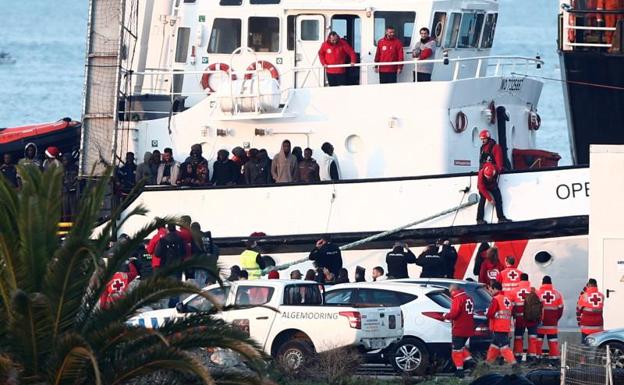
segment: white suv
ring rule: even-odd
[[[408,283],[400,283],[389,281],[339,284],[326,289],[325,303],[347,305],[355,307],[378,306],[400,306],[404,317],[404,334],[402,339],[390,349],[389,353],[376,355],[367,355],[367,361],[379,361],[389,363],[398,371],[412,375],[421,375],[427,372],[436,357],[446,359],[450,353],[451,331],[451,323],[443,320],[443,314],[449,311],[450,299],[443,288],[429,285],[416,285]]]

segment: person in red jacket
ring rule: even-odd
[[[474,326],[474,321],[473,317],[474,311],[474,302],[472,298],[466,294],[464,290],[460,289],[457,284],[452,284],[449,288],[452,298],[452,303],[450,312],[445,314],[444,318],[452,321],[452,360],[456,367],[456,375],[460,378],[464,378],[464,363],[472,358],[466,344],[469,338],[473,336]]]
[[[603,331],[604,324],[603,319],[604,295],[597,289],[597,281],[593,278],[588,280],[585,291],[579,300],[578,305],[581,313],[579,325],[583,341],[591,334]]]
[[[537,331],[538,321],[528,321],[524,318],[525,298],[530,292],[535,290],[531,285],[527,274],[521,272],[519,284],[515,288],[510,290],[508,295],[514,303],[513,313],[514,321],[514,344],[513,351],[517,361],[521,361],[524,350],[524,337],[525,329],[528,333],[528,350],[527,361],[535,362],[537,359]]]
[[[492,282],[493,298],[486,315],[489,320],[490,328],[494,334],[492,342],[487,352],[486,363],[493,363],[500,354],[507,362],[515,365],[516,361],[513,353],[509,345],[509,335],[511,328],[511,322],[513,302],[502,293],[502,285],[497,281]]]
[[[480,155],[479,160],[480,168],[484,168],[483,167],[485,163],[492,163],[496,167],[497,173],[501,173],[504,168],[504,162],[503,151],[500,145],[491,137],[491,133],[486,128],[480,131],[479,136],[481,140],[482,144],[480,151]]]
[[[542,319],[537,329],[538,338],[536,343],[537,347],[536,351],[538,356],[542,357],[542,345],[544,339],[548,339],[549,359],[554,360],[559,359],[560,353],[558,342],[558,323],[563,314],[564,306],[563,296],[553,287],[551,277],[545,275],[542,280],[542,286],[538,289],[537,294],[543,306],[542,315]]]
[[[400,62],[404,61],[403,43],[395,37],[395,28],[390,26],[386,28],[384,37],[377,42],[377,47],[374,61],[377,63],[392,62]],[[397,83],[397,75],[401,73],[403,67],[402,63],[397,65],[380,65],[375,67],[375,72],[379,73],[380,84]]]
[[[505,270],[502,270],[498,280],[502,283],[503,291],[506,295],[510,293],[519,286],[522,280],[521,275],[522,277],[523,272],[516,268],[516,261],[513,256],[509,256],[505,259],[506,265]]]
[[[342,39],[334,30],[328,36],[327,40],[322,44],[318,52],[319,59],[322,65],[326,67],[325,70],[329,86],[341,86],[347,84],[346,71],[346,67],[328,68],[326,66],[346,64],[347,56],[350,60],[351,65],[355,64],[357,61],[356,53],[346,40]]]
[[[510,222],[509,218],[506,218],[503,212],[503,205],[501,193],[498,184],[498,172],[495,166],[487,161],[478,173],[478,181],[477,185],[480,196],[480,200],[478,204],[476,224],[484,224],[488,223],[484,219],[484,209],[486,200],[495,206],[497,218],[499,223]]]
[[[154,272],[160,267],[161,263],[160,256],[157,256],[155,252],[156,247],[161,238],[162,238],[168,233],[166,228],[163,224],[161,227],[158,227],[157,232],[151,239],[148,243],[146,247],[146,252],[151,255],[151,260],[152,268]]]
[[[480,267],[479,278],[479,282],[489,286],[493,280],[498,281],[500,276],[500,272],[504,270],[504,265],[499,261],[498,247],[492,247],[486,250],[485,258]]]
[[[111,279],[106,285],[105,290],[100,297],[99,305],[103,309],[107,308],[115,301],[121,298],[123,298],[128,290],[130,284],[138,275],[138,271],[134,261],[128,261],[121,269],[121,270],[115,273]]]

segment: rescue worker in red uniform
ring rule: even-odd
[[[106,285],[105,291],[102,294],[99,301],[100,307],[104,309],[108,307],[115,301],[123,297],[128,290],[130,284],[138,275],[138,270],[135,265],[133,260],[124,265],[120,271],[115,273],[111,279]]]
[[[334,65],[339,65],[347,63],[347,58],[349,58],[352,65],[357,62],[356,54],[353,49],[346,40],[342,39],[334,30],[328,36],[327,40],[322,44],[318,52],[319,60],[323,66]],[[346,71],[346,67],[339,67],[335,68],[325,68],[327,79],[329,86],[339,86],[347,84]]]
[[[151,239],[148,243],[146,247],[146,252],[151,255],[151,260],[152,268],[154,272],[160,267],[161,263],[161,256],[157,256],[155,252],[157,246],[161,238],[163,238],[168,232],[164,224],[157,228],[157,232]],[[157,218],[154,220],[159,221],[159,219]]]
[[[452,284],[449,288],[452,299],[452,303],[450,312],[445,314],[444,318],[452,321],[452,349],[451,358],[456,367],[456,376],[460,378],[464,378],[464,363],[472,359],[471,355],[466,345],[469,338],[473,336],[474,324],[474,302],[472,298],[466,294],[464,290],[460,289],[457,284]]]
[[[480,267],[479,278],[479,282],[489,286],[492,281],[498,281],[500,277],[500,272],[504,270],[504,265],[499,261],[498,247],[492,247],[486,250],[485,260],[482,263]]]
[[[482,144],[480,149],[479,164],[481,170],[485,163],[490,163],[494,165],[498,174],[502,172],[504,168],[504,162],[503,151],[500,145],[492,138],[490,133],[488,129],[484,129],[480,131],[479,137],[480,137]]]
[[[501,282],[504,294],[509,294],[518,287],[521,281],[521,276],[523,272],[516,268],[516,261],[513,256],[509,256],[505,259],[506,265],[506,269],[502,270],[498,280]]]
[[[385,36],[378,41],[374,60],[376,63],[393,62],[400,62],[404,61],[404,54],[402,41],[395,37],[395,28],[390,26],[386,28]],[[388,83],[397,83],[397,75],[401,73],[403,67],[402,63],[397,65],[383,65],[375,66],[375,72],[379,72],[379,79],[381,84]]]
[[[604,325],[603,318],[604,296],[597,288],[597,281],[593,278],[588,280],[585,292],[579,300],[578,307],[581,313],[579,325],[583,340],[584,342],[588,335],[602,331]]]
[[[493,363],[500,354],[507,362],[515,365],[516,361],[513,353],[509,345],[509,335],[511,328],[511,321],[513,302],[506,296],[502,293],[502,285],[496,280],[492,284],[493,299],[488,310],[486,315],[489,320],[490,329],[493,333],[493,340],[487,352],[486,363]]]
[[[526,329],[528,335],[528,350],[527,361],[535,362],[537,359],[537,331],[538,321],[529,321],[524,318],[525,298],[531,291],[535,292],[535,288],[532,288],[527,274],[521,273],[520,280],[516,288],[512,289],[509,293],[510,298],[514,303],[513,313],[514,321],[514,344],[513,351],[517,361],[521,361],[524,350],[524,334]]]
[[[558,340],[558,323],[563,314],[564,306],[564,299],[560,292],[554,289],[550,276],[544,276],[542,280],[542,286],[538,289],[537,293],[543,306],[542,319],[537,329],[538,336],[537,343],[537,354],[540,358],[543,354],[542,350],[543,340],[548,339],[549,358],[552,360],[558,360],[560,355]]]
[[[484,219],[484,210],[486,200],[495,206],[497,218],[499,223],[510,222],[509,218],[506,218],[503,212],[503,205],[501,193],[498,184],[498,172],[495,165],[487,161],[480,170],[478,174],[478,180],[477,185],[480,196],[480,200],[478,204],[476,220],[477,224],[484,224],[488,223]]]

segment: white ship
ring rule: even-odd
[[[478,242],[495,241],[503,256],[514,255],[536,285],[548,273],[566,298],[565,328],[575,328],[574,303],[587,277],[587,237],[589,205],[589,171],[581,166],[538,170],[544,153],[535,148],[540,121],[537,111],[542,82],[514,73],[538,71],[542,61],[529,57],[491,57],[499,4],[494,0],[457,1],[417,0],[205,0],[105,1],[91,0],[90,26],[85,93],[82,170],[85,174],[101,156],[110,161],[132,150],[140,159],[143,152],[172,147],[175,159],[185,160],[192,144],[199,143],[211,165],[219,149],[264,148],[274,155],[284,139],[320,155],[322,142],[332,142],[340,167],[342,181],[307,184],[192,188],[148,187],[129,209],[141,203],[151,210],[148,217],[126,221],[118,231],[131,233],[156,216],[189,214],[218,239],[223,267],[238,263],[243,240],[253,231],[268,233],[259,243],[279,266],[305,257],[320,234],[330,233],[336,243],[343,245],[389,229],[402,227],[394,233],[342,253],[352,278],[355,266],[385,266],[385,254],[395,240],[405,240],[416,254],[432,239],[449,238],[459,250],[456,277],[470,277]],[[479,131],[487,128],[503,148],[511,169],[500,178],[505,214],[514,222],[475,226],[476,205],[461,208],[412,227],[405,225],[464,203],[477,191],[476,173],[479,165]],[[358,62],[348,66],[348,86],[328,87],[317,53],[330,31],[336,31],[356,50]],[[396,84],[380,84],[374,61],[376,43],[388,26],[394,26],[405,51],[404,68]],[[437,45],[434,58],[417,62],[411,56],[421,27],[429,27]],[[414,82],[415,65],[433,64],[432,82]],[[490,206],[486,207],[486,221],[494,222]],[[292,266],[303,271],[312,265],[307,262]],[[410,274],[418,277],[418,266],[410,266]]]

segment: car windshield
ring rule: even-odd
[[[192,299],[185,304],[186,310],[190,312],[203,312],[210,311],[213,307],[213,303],[205,298],[201,296],[197,295]],[[222,305],[225,303],[225,299],[229,290],[229,286],[225,286],[223,287],[218,287],[211,289],[207,291],[215,300],[218,304]]]

